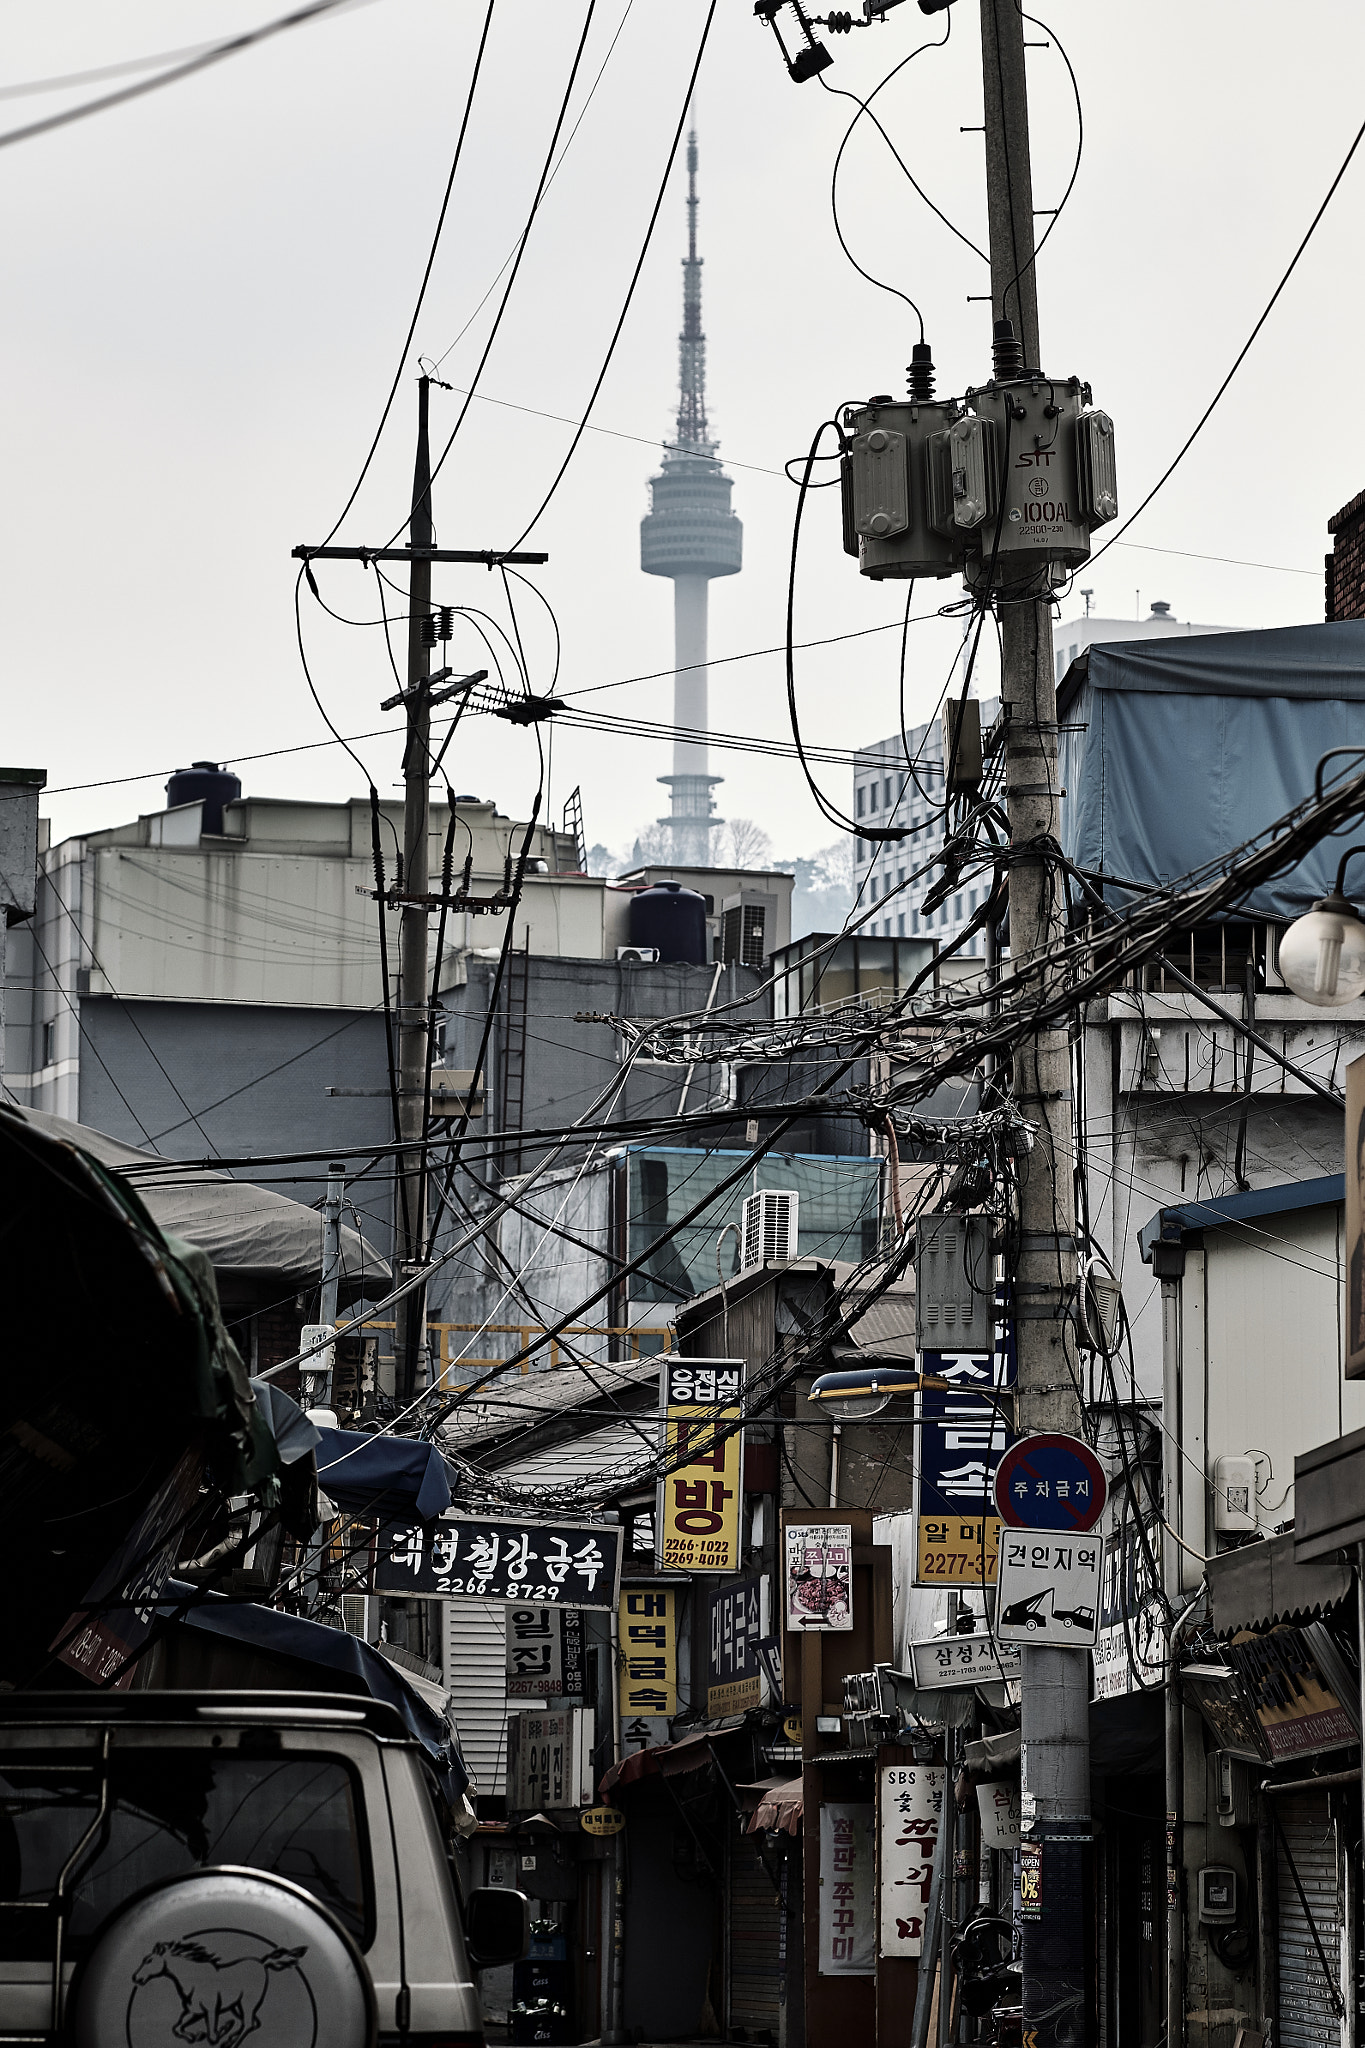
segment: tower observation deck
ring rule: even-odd
[[[711,863],[711,834],[724,821],[714,816],[713,786],[724,778],[708,773],[706,735],[708,720],[708,583],[711,578],[738,573],[742,565],[742,525],[731,509],[732,482],[723,469],[709,432],[705,404],[705,341],[701,321],[701,259],[697,253],[696,131],[688,136],[688,253],[684,261],[684,320],[679,342],[680,397],[675,441],[665,446],[661,471],[650,480],[651,508],[641,523],[641,566],[644,573],[672,578],[675,592],[674,726],[694,737],[675,739],[672,774],[659,778],[671,791],[671,813],[659,822],[671,828],[675,863],[701,867]]]

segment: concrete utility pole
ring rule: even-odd
[[[1042,1918],[1023,1923],[1024,2040],[1033,2048],[1064,2040],[1081,2048],[1095,2037],[1088,1980],[1089,1660],[1086,1650],[1024,1647],[1022,1696],[1024,1827],[1043,1842]],[[1072,1168],[1075,1152],[1067,1033],[1049,1028],[1024,1041],[1014,1058],[1014,1095],[1040,1132],[1034,1150],[1021,1165],[1020,1240],[1015,1286],[1018,1360],[1017,1418],[1020,1431],[1081,1434],[1082,1413],[1070,1317],[1076,1282]],[[1046,856],[1029,848],[1059,835],[1057,719],[1049,600],[1039,599],[1000,605],[1007,803],[1012,847],[1009,894],[1010,950],[1016,962],[1048,944],[1059,932],[1061,895],[1049,878]],[[994,319],[1012,321],[1028,369],[1040,364],[1023,18],[1016,0],[981,0],[986,168]]]
[[[423,628],[431,613],[431,556],[433,534],[428,416],[430,380],[423,375],[418,382],[418,429],[409,538],[412,551],[409,590],[406,711],[403,904],[400,919],[398,1002],[398,1136],[407,1148],[399,1156],[397,1244],[400,1275],[422,1259],[425,1233],[426,1187],[422,1147],[429,1034],[428,943],[430,740],[430,647]],[[396,1365],[400,1403],[410,1403],[417,1392],[418,1369],[426,1338],[426,1290],[421,1286],[398,1304]]]
[[[403,888],[399,897],[399,1111],[395,1248],[401,1271],[422,1260],[426,1235],[426,1175],[422,1166],[422,1140],[426,1134],[426,1056],[431,1025],[426,930],[433,906],[429,840],[432,775],[432,708],[464,685],[457,681],[432,691],[432,641],[424,629],[432,613],[432,562],[539,565],[549,560],[545,553],[506,553],[485,547],[436,547],[432,541],[432,451],[427,433],[431,377],[417,378],[417,445],[406,547],[297,547],[293,553],[311,583],[315,561],[362,561],[367,569],[380,561],[406,561],[407,573],[407,686],[380,708],[391,712],[400,702],[407,715],[407,742],[403,751]],[[426,1343],[426,1288],[416,1288],[399,1303],[395,1357],[398,1396],[410,1402],[417,1392],[417,1364]],[[464,682],[480,682],[481,671]]]
[[[430,666],[432,643],[423,629],[431,614],[431,564],[543,565],[549,557],[543,552],[447,549],[433,545],[428,417],[430,380],[423,375],[418,383],[419,419],[408,544],[401,546],[299,545],[292,552],[311,582],[314,561],[406,562],[410,573],[407,684],[400,696],[384,701],[383,710],[402,703],[406,712],[404,854],[398,981],[398,1122],[396,1256],[402,1270],[423,1258],[426,1210],[422,1144],[426,1113],[428,1035],[430,1027],[427,930],[431,908],[429,861],[430,716],[432,705],[450,696],[461,684],[450,684],[433,694]],[[425,1342],[426,1289],[420,1287],[398,1304],[396,1355],[397,1391],[408,1403],[415,1397],[418,1361]]]

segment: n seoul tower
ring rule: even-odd
[[[742,525],[731,509],[732,481],[724,472],[708,430],[705,403],[705,341],[701,320],[701,259],[697,252],[696,130],[688,136],[688,253],[684,261],[684,320],[679,342],[680,395],[675,443],[665,446],[661,473],[650,479],[651,509],[641,523],[641,566],[644,573],[673,578],[675,595],[674,726],[698,737],[674,740],[673,773],[659,778],[671,791],[671,815],[658,821],[672,830],[674,864],[701,868],[712,864],[711,834],[724,821],[714,816],[713,786],[724,778],[708,773],[706,735],[708,720],[708,580],[737,573],[742,565]]]

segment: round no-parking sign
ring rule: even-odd
[[[997,1511],[1007,1527],[1081,1534],[1096,1526],[1107,1498],[1107,1477],[1098,1459],[1085,1441],[1066,1434],[1042,1433],[1023,1438],[1006,1451],[996,1470],[994,1488]]]

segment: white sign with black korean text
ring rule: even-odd
[[[1002,1642],[1088,1648],[1095,1644],[1103,1574],[1103,1541],[1098,1534],[1074,1536],[1063,1533],[1006,1528],[1001,1533],[996,1632]]]
[[[998,1644],[990,1634],[942,1636],[909,1645],[913,1673],[917,1689],[969,1688],[981,1683],[1018,1677],[1022,1668],[1018,1649]]]
[[[879,1952],[882,1957],[918,1958],[922,1951],[935,1850],[942,1822],[946,1775],[944,1767],[911,1764],[884,1766],[880,1772],[879,1853]]]
[[[980,1820],[980,1847],[998,1850],[1011,1850],[1021,1845],[1021,1793],[1019,1785],[1011,1781],[992,1781],[979,1784],[976,1789]]]

